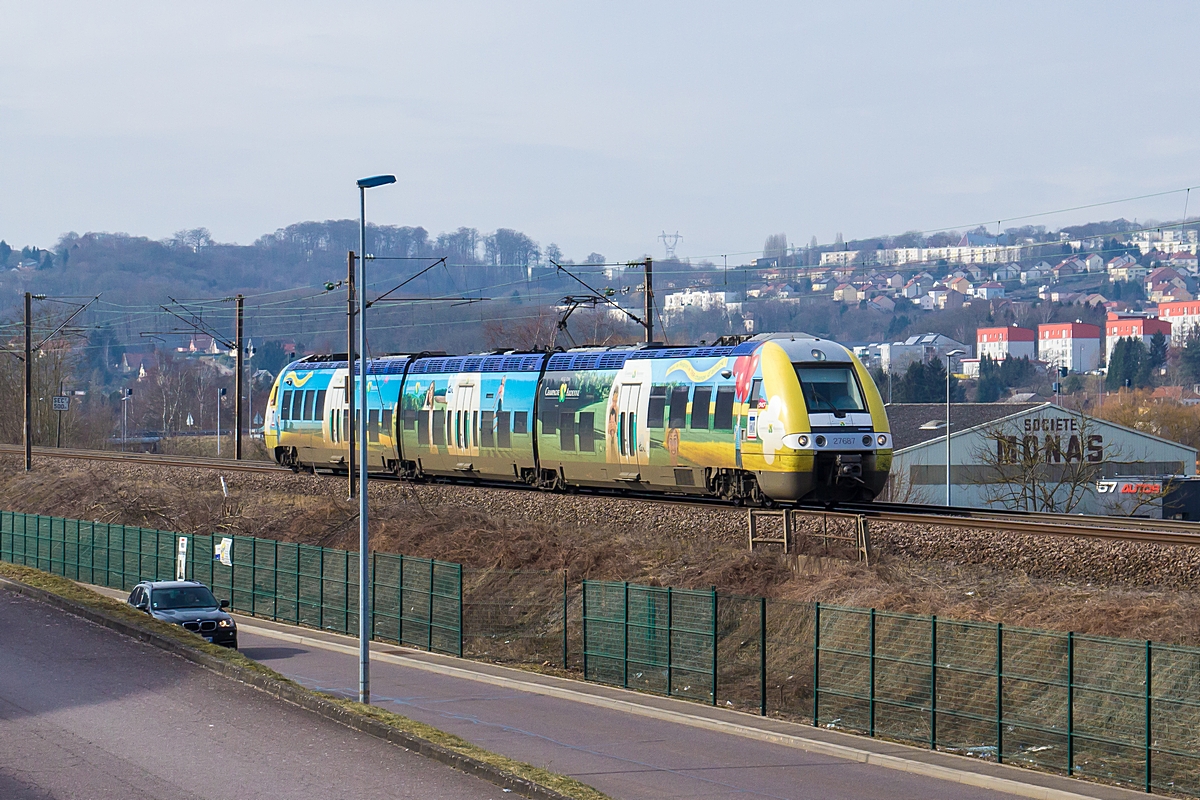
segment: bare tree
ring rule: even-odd
[[[1034,430],[1025,425],[1028,418],[993,423],[982,431],[981,444],[974,448],[973,458],[978,471],[972,482],[983,486],[986,502],[1017,510],[1071,513],[1082,503],[1105,473],[1105,463],[1123,460],[1119,447],[1105,444],[1099,425],[1090,417],[1072,413],[1068,418],[1055,418],[1055,430]]]

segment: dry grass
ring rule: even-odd
[[[567,524],[553,519],[529,519],[507,510],[497,511],[464,489],[462,505],[438,506],[421,499],[429,495],[399,483],[373,485],[372,534],[376,549],[458,562],[476,569],[565,570],[572,585],[585,578],[623,580],[680,587],[716,587],[723,592],[882,609],[1180,644],[1200,645],[1200,597],[1191,589],[1190,550],[1165,548],[1119,551],[1120,559],[1162,560],[1185,577],[1173,586],[1146,585],[1144,576],[1124,585],[1113,578],[1113,550],[1081,545],[1071,559],[1060,558],[1072,546],[1062,541],[991,535],[971,540],[950,532],[944,545],[930,531],[881,536],[883,546],[870,567],[824,555],[810,541],[807,555],[748,554],[741,538],[697,527],[674,532],[653,526]],[[0,459],[0,488],[6,509],[196,533],[234,533],[353,549],[358,538],[355,505],[347,501],[344,479],[226,473],[227,498],[217,472],[206,470],[102,464],[38,458],[32,474],[23,473],[16,458]],[[494,501],[512,505],[511,492]]]

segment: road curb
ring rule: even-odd
[[[1012,778],[1000,777],[815,739],[795,734],[765,730],[737,723],[691,715],[683,712],[645,705],[634,701],[608,697],[519,678],[479,672],[458,666],[434,663],[418,658],[372,650],[371,658],[425,671],[572,701],[688,726],[794,748],[957,784],[1007,793],[1036,800],[1098,800],[1098,795],[1083,793],[1093,787],[1106,795],[1122,794],[1130,798],[1146,794],[1101,784],[1084,784],[1078,792],[1059,789],[1019,780],[1025,769],[1012,767],[1016,775]],[[311,636],[240,623],[241,630],[275,639],[350,654],[357,654],[357,649]]]
[[[334,703],[303,687],[278,681],[199,650],[155,632],[113,617],[50,592],[7,578],[0,577],[0,587],[55,607],[99,625],[181,657],[208,670],[251,686],[327,719],[383,740],[482,779],[532,800],[573,800],[569,796],[527,779],[514,775],[483,761],[459,753]]]

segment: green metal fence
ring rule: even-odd
[[[375,552],[371,561],[371,633],[380,640],[489,661],[580,668],[587,679],[838,728],[1007,763],[1031,766],[1152,791],[1200,794],[1200,649],[863,609],[590,580],[571,587],[564,572],[470,569],[440,561]],[[247,537],[188,536],[187,575],[209,584],[237,610],[272,619],[350,634],[357,631],[357,553]],[[129,526],[0,512],[0,558],[86,582],[127,590],[140,580],[174,578],[179,534]],[[225,537],[231,541],[227,564],[215,558]]]
[[[716,703],[717,665],[717,592],[641,586],[622,583],[584,581],[582,614],[583,632],[583,666],[585,678],[644,690]]]
[[[0,511],[0,559],[86,582],[127,591],[142,580],[167,580],[175,578],[178,539],[187,538],[186,576],[207,583],[218,597],[229,599],[232,609],[265,618],[348,634],[358,632],[358,552],[243,536],[191,535],[113,524]],[[458,564],[373,552],[371,563],[371,631],[376,638],[443,653],[462,656],[462,568]],[[224,539],[229,539],[228,565],[216,556]]]

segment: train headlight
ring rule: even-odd
[[[864,447],[869,447],[871,444],[871,435],[864,435],[862,438],[862,443]]]
[[[806,435],[800,435],[798,439],[798,443],[800,447],[807,447],[809,443],[809,437]]]
[[[884,434],[879,434],[876,439],[878,445],[882,447],[882,446],[886,446],[887,442],[887,436]]]
[[[824,447],[827,442],[826,437],[822,435],[816,435],[815,442],[818,447]]]

